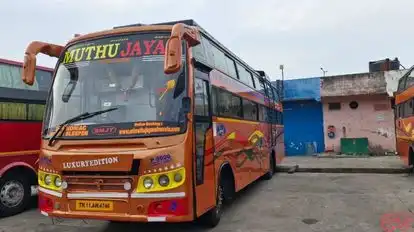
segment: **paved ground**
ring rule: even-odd
[[[408,176],[404,174],[345,174],[299,173],[291,174],[279,173],[270,181],[259,181],[244,191],[239,196],[235,203],[228,208],[219,226],[211,230],[216,232],[233,231],[241,232],[248,231],[273,231],[277,232],[292,231],[298,232],[321,231],[331,232],[340,231],[372,232],[381,231],[380,219],[384,214],[407,213],[414,222],[414,218],[409,211],[414,209],[414,184],[414,176]],[[181,224],[169,225],[161,224],[148,226],[135,224],[118,225],[97,221],[88,221],[89,225],[81,221],[71,221],[57,222],[57,225],[53,225],[50,219],[40,215],[36,210],[32,209],[18,216],[0,219],[0,231],[15,232],[30,232],[34,231],[45,232],[59,231],[64,232],[109,232],[150,231],[154,232],[161,231],[201,231],[203,230],[191,224]]]

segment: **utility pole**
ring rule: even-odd
[[[327,72],[329,72],[325,70],[321,67],[320,69],[322,70],[324,78],[326,75]]]

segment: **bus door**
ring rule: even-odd
[[[210,91],[208,73],[195,69],[194,88],[194,131],[195,136],[194,140],[195,152],[195,180],[196,206],[197,216],[199,216],[215,205],[216,197],[216,190],[214,164],[214,143],[212,127],[212,117],[211,110]]]

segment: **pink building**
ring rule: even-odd
[[[358,141],[363,141],[361,147],[370,153],[375,154],[384,154],[384,152],[395,152],[395,140],[394,114],[391,105],[391,98],[387,90],[387,78],[384,72],[353,74],[346,75],[325,77],[321,78],[322,82],[321,89],[321,97],[323,106],[325,149],[327,151],[343,152]]]

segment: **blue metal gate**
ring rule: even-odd
[[[310,155],[324,151],[323,117],[322,103],[315,101],[293,101],[291,102],[284,102],[283,106],[284,108],[284,122],[285,138],[284,136],[285,143],[286,155],[290,156],[299,155]]]

